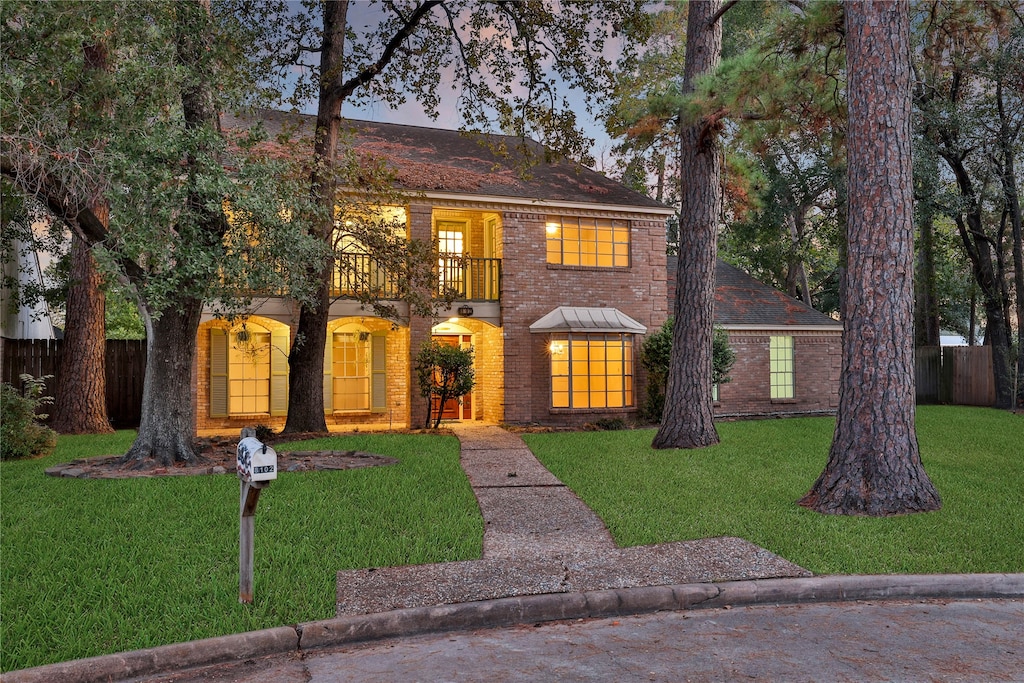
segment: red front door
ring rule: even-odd
[[[458,398],[449,399],[444,405],[441,417],[447,420],[467,420],[472,419],[472,391],[461,397],[461,404]],[[468,334],[457,335],[434,335],[433,340],[446,345],[468,348],[472,346],[472,336]],[[436,410],[436,397],[433,409]]]

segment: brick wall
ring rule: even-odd
[[[719,400],[715,405],[716,416],[746,415],[750,416],[833,412],[838,404],[838,391],[841,362],[841,332],[793,331],[782,328],[777,330],[729,330],[729,342],[736,354],[736,362],[730,373],[731,381],[719,386]],[[794,399],[772,401],[770,394],[769,357],[769,338],[774,335],[788,335],[794,338]]]
[[[459,322],[473,334],[476,351],[477,388],[474,397],[474,418],[494,422],[554,424],[579,424],[610,416],[632,417],[637,408],[584,411],[551,410],[548,334],[531,334],[528,326],[558,306],[614,307],[646,326],[653,333],[667,317],[664,221],[661,217],[617,211],[585,213],[561,211],[561,215],[586,215],[629,221],[631,262],[628,268],[608,269],[555,266],[546,264],[546,212],[508,210],[508,206],[460,201],[436,209],[423,200],[409,204],[409,237],[425,240],[432,239],[435,218],[466,220],[470,230],[468,246],[474,256],[483,254],[483,225],[488,216],[499,216],[497,252],[502,256],[501,328],[471,318]],[[388,390],[386,414],[329,414],[328,425],[390,424],[396,426],[421,427],[426,417],[426,405],[413,372],[413,358],[430,335],[436,320],[412,315],[407,327],[367,315],[356,319],[369,330],[387,329],[387,356]],[[200,328],[196,380],[199,429],[234,429],[243,425],[238,419],[209,418],[209,325],[225,325],[214,320]],[[634,346],[634,403],[638,407],[646,393],[646,378],[638,359],[642,337],[636,336]],[[259,421],[275,427],[283,427],[284,417],[264,417]],[[331,327],[343,324],[344,320],[332,320]]]
[[[502,291],[502,310],[505,345],[505,421],[510,423],[577,424],[608,416],[631,416],[637,409],[623,410],[574,411],[552,410],[550,406],[550,372],[547,334],[530,334],[528,326],[558,306],[614,307],[643,324],[652,332],[661,325],[667,314],[664,221],[641,216],[606,213],[587,214],[630,221],[631,263],[628,268],[608,269],[555,266],[546,263],[546,213],[510,211],[503,215],[504,253]],[[646,378],[637,362],[634,402],[638,404],[645,392]],[[638,357],[641,338],[635,338],[634,357]]]

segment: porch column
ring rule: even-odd
[[[427,402],[420,394],[420,387],[414,370],[415,358],[425,342],[430,339],[433,323],[431,319],[417,316],[410,312],[410,340],[408,369],[409,377],[408,385],[409,389],[408,403],[410,407],[409,428],[422,428],[427,418]],[[411,203],[409,209],[409,238],[428,242],[433,238],[432,205],[424,203]]]

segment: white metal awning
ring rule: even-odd
[[[621,333],[643,334],[647,331],[646,327],[615,308],[599,308],[562,306],[553,310],[529,326],[531,333],[568,332]]]

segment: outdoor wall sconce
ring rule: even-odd
[[[469,306],[460,306],[457,310],[460,317],[469,317],[473,315],[474,309]]]

